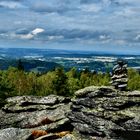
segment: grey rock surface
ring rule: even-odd
[[[117,65],[116,64],[113,68],[112,75],[111,79],[113,80],[111,82],[113,86],[117,89],[123,90],[126,89],[128,80],[127,68],[127,64],[122,60],[118,60]]]
[[[16,127],[21,128],[33,128],[41,126],[47,124],[53,123],[63,119],[66,119],[65,113],[67,113],[70,109],[70,103],[69,105],[70,100],[68,100],[63,97],[59,97],[54,95],[51,95],[47,97],[36,97],[30,96],[16,97],[8,98],[7,100],[8,104],[5,105],[0,112],[0,128]],[[46,100],[48,99],[49,101]]]
[[[73,103],[71,107],[71,111],[67,115],[75,129],[83,135],[87,136],[88,135],[90,140],[90,136],[101,137],[99,138],[106,139],[126,140],[124,139],[131,140],[132,140],[132,138],[136,140],[140,140],[140,91],[131,91],[133,92],[127,91],[119,91],[110,87],[96,87],[92,86],[80,90],[76,92],[76,97],[73,101]]]
[[[31,131],[29,130],[24,130],[17,128],[8,128],[6,129],[0,130],[0,140],[25,140],[32,139]]]
[[[7,103],[0,111],[0,140],[30,140],[35,139],[39,137],[42,137],[47,133],[46,139],[51,139],[51,137],[55,137],[55,134],[64,131],[72,131],[73,127],[68,119],[65,114],[69,112],[70,112],[71,99],[70,98],[53,95],[50,95],[45,97],[29,96],[21,96],[9,98],[6,101]],[[29,138],[27,137],[30,136]]]
[[[98,87],[92,86],[77,91],[73,99],[52,95],[45,97],[28,96],[7,98],[6,102],[8,103],[0,110],[0,140],[63,140],[134,140],[140,140],[140,91],[120,91],[115,89],[111,87]]]
[[[67,135],[61,138],[57,139],[58,140],[79,140],[79,139],[75,137],[71,134],[67,134]]]

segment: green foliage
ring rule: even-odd
[[[54,94],[53,85],[53,81],[55,78],[55,72],[49,72],[45,74],[38,77],[37,78],[38,88],[36,89],[37,93],[38,94],[36,95],[43,96],[50,94]]]
[[[140,90],[140,76],[139,72],[133,69],[129,69],[128,72],[128,90]]]
[[[68,82],[67,80],[68,84],[67,82],[69,89],[69,94],[72,96],[73,95],[75,91],[79,89],[79,74],[76,69],[77,68],[73,68],[68,72],[66,74],[68,78]]]
[[[91,77],[91,75],[87,70],[82,72],[81,73],[79,81],[79,84],[80,88],[83,88],[89,85],[90,85]]]
[[[24,69],[24,67],[21,60],[19,59],[17,63],[17,67],[19,71],[20,70],[23,71]]]
[[[10,67],[8,70],[4,70],[4,71],[0,70],[0,99],[4,99],[11,96],[31,95],[44,96],[51,94],[53,94],[65,96],[73,96],[75,92],[79,89],[89,86],[93,85],[96,86],[100,86],[105,85],[103,86],[108,86],[111,80],[110,77],[109,73],[93,73],[89,71],[87,69],[83,71],[79,72],[74,68],[73,68],[67,72],[65,72],[63,68],[57,68],[53,71],[51,71],[41,75],[36,74],[32,72],[26,72],[17,68]],[[128,90],[140,90],[140,75],[138,71],[129,68],[128,73],[128,80],[129,78],[128,85]]]
[[[69,95],[68,80],[68,79],[65,73],[63,68],[59,67],[61,68],[56,68],[55,71],[55,77],[53,81],[53,84],[54,94],[65,96],[68,96]]]

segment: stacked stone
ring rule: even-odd
[[[118,60],[117,63],[118,64],[114,66],[112,75],[111,80],[112,78],[112,82],[111,82],[113,86],[115,86],[116,89],[125,89],[127,85],[128,80],[127,69],[127,64],[122,60]]]

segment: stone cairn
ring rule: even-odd
[[[111,79],[113,80],[111,82],[112,84],[116,89],[125,90],[127,86],[128,79],[127,70],[127,63],[122,60],[123,59],[119,59],[118,61],[117,59],[117,65],[114,66]]]

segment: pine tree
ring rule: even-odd
[[[17,63],[17,67],[19,69],[17,70],[24,71],[24,67],[22,62],[20,58]]]
[[[75,91],[77,91],[79,88],[79,78],[78,80],[79,76],[79,73],[76,68],[72,68],[71,70],[66,73],[68,78],[68,83],[69,91],[71,96],[74,95]]]
[[[53,85],[55,92],[55,94],[63,96],[68,96],[69,95],[68,80],[68,79],[65,73],[63,68],[59,67],[61,68],[56,68],[55,72],[56,74],[55,79],[53,81]]]

